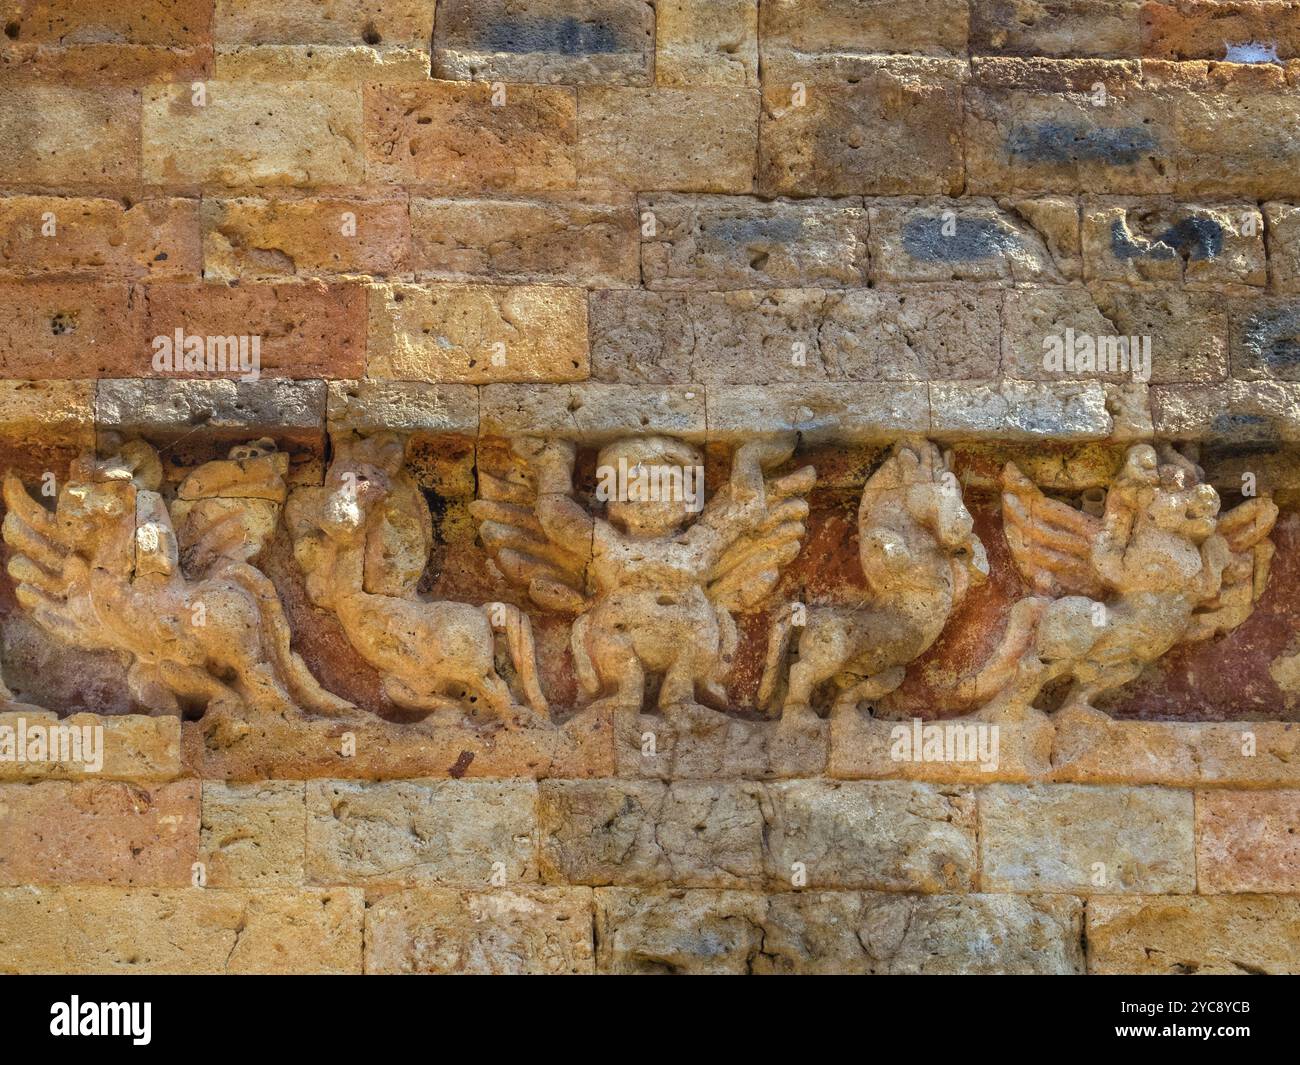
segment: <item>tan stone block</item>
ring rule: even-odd
[[[216,0],[213,18],[213,35],[219,48],[261,44],[350,46],[364,44],[370,47],[417,47],[428,42],[433,29],[433,7],[424,0],[285,0],[271,5],[258,0]]]
[[[48,44],[97,41],[148,44],[164,47],[183,47],[208,36],[211,30],[211,0],[142,0],[124,5],[84,0],[4,0],[0,4],[0,22],[5,23],[7,40]]]
[[[307,874],[313,882],[382,885],[427,881],[471,887],[487,887],[499,873],[508,885],[537,880],[537,785],[530,781],[447,780],[386,782],[313,781],[307,784]]]
[[[362,380],[329,382],[327,420],[329,433],[353,431],[371,433],[385,430],[459,435],[474,437],[478,436],[479,406],[477,388],[459,384],[442,385],[413,382]]]
[[[596,889],[595,894],[595,928],[597,972],[609,974],[747,974],[762,947],[766,898],[760,894],[738,891],[651,891],[627,888]]]
[[[87,378],[130,375],[147,372],[149,353],[143,342],[143,292],[123,282],[28,281],[24,282],[0,282],[0,374],[7,378]]]
[[[908,433],[926,433],[930,426],[929,396],[925,384],[891,383],[864,389],[859,384],[831,383],[806,385],[736,386],[713,388],[707,393],[709,438],[722,442],[734,442],[753,435],[799,432],[805,444],[831,441],[862,443],[883,443]]]
[[[1175,0],[1170,2],[1150,1],[1142,5],[1142,46],[1144,55],[1171,60],[1227,60],[1233,62],[1266,62],[1269,57],[1286,60],[1300,56],[1300,3],[1274,0]]]
[[[508,0],[440,0],[434,31],[434,74],[437,78],[497,82],[648,85],[654,61],[655,6],[647,0],[587,0],[578,18],[568,0],[529,0],[525,5]]]
[[[806,53],[899,53],[964,57],[967,49],[968,10],[962,0],[922,0],[904,5],[883,0],[819,0],[813,4],[802,0],[764,0],[760,13],[763,52],[783,50]]]
[[[354,889],[249,892],[186,888],[182,889],[48,888],[24,887],[0,890],[0,972],[83,974],[357,973],[361,972],[364,894]]]
[[[305,784],[293,781],[267,781],[254,784],[228,784],[217,781],[203,781],[199,861],[204,862],[208,887],[263,887],[303,883],[306,833]]]
[[[753,720],[720,714],[708,707],[677,708],[670,721],[661,715],[642,714],[619,721],[615,736],[615,759],[618,775],[671,782],[686,780],[745,781],[798,778],[821,775],[826,767],[830,725],[822,720],[796,729],[782,728],[778,720]],[[644,742],[647,732],[654,736],[653,750]]]
[[[763,877],[765,795],[760,785],[740,783],[676,782],[599,780],[595,781],[544,781],[539,784],[539,825],[542,851],[541,866],[543,880],[557,884],[719,887],[761,886]]]
[[[768,836],[769,872],[773,883],[790,884],[801,866],[809,888],[853,888],[930,893],[973,890],[977,859],[974,794],[969,789],[904,782],[847,782],[824,780],[774,782],[767,786],[773,811]]]
[[[883,60],[841,71],[831,64],[796,65],[764,77],[762,126],[760,142],[759,189],[769,195],[828,195],[958,194],[963,186],[963,165],[960,124],[963,64],[936,60],[894,64]]]
[[[1048,287],[1020,290],[1004,304],[1001,374],[1018,380],[1131,382],[1149,372],[1151,381],[1203,382],[1224,379],[1227,371],[1227,316],[1220,296],[1179,287],[1137,291],[1121,285],[1098,285],[1090,287]],[[1079,365],[1074,361],[1081,353],[1086,359],[1090,350],[1092,365]],[[1149,367],[1139,356],[1149,349]]]
[[[651,191],[748,193],[753,185],[758,133],[758,91],[720,87],[644,89],[583,87],[579,89],[578,172],[583,186]]]
[[[0,713],[0,729],[14,729],[16,752],[18,731],[36,723],[44,727],[56,724],[84,730],[88,727],[102,729],[102,744],[91,734],[91,739],[96,755],[88,760],[92,748],[84,742],[87,735],[83,730],[82,759],[62,761],[26,761],[0,760],[0,781],[75,780],[124,780],[139,783],[161,782],[179,777],[182,769],[180,754],[180,721],[173,717],[151,717],[135,714],[104,716],[93,714],[73,714],[58,720],[53,714],[45,715],[28,712]],[[33,389],[40,389],[44,383],[32,382]],[[60,737],[60,756],[63,751],[63,741]],[[76,746],[70,746],[71,753],[75,756]]]
[[[1129,199],[1125,200],[1089,200],[1084,206],[1082,227],[1083,245],[1088,279],[1134,284],[1146,281],[1214,285],[1263,285],[1267,282],[1263,219],[1255,204],[1200,205]]]
[[[326,385],[320,380],[297,381],[267,377],[251,383],[226,379],[122,379],[97,382],[95,396],[95,422],[101,432],[115,432],[125,438],[139,435],[173,444],[183,438],[206,437],[209,441],[235,443],[272,435],[286,451],[320,451],[323,447],[323,425],[326,407]]]
[[[0,884],[104,884],[118,886],[175,886],[189,884],[198,846],[199,784],[188,780],[148,787],[123,782],[90,780],[74,782],[48,781],[0,785]]]
[[[593,899],[589,888],[562,888],[465,892],[439,888],[418,888],[386,894],[374,899],[366,909],[365,971],[369,974],[410,974],[543,975],[588,974],[594,972]]]
[[[684,293],[667,293],[634,289],[627,291],[605,290],[591,292],[589,299],[590,352],[593,378],[601,381],[629,385],[645,384],[686,385],[692,381],[697,368],[694,358],[694,323],[691,304]]]
[[[298,0],[268,5],[257,0],[218,0],[214,16],[214,77],[219,80],[241,79],[271,82],[310,80],[345,82],[428,78],[434,9],[426,0],[367,0],[358,4],[334,0]]]
[[[803,891],[769,896],[761,954],[754,959],[754,973],[795,974],[1080,974],[1084,968],[1081,934],[1084,907],[1079,899],[1062,895],[1024,896],[979,894],[919,895]]]
[[[201,107],[190,84],[147,88],[143,105],[143,165],[145,181],[165,185],[210,184],[230,186],[310,186],[357,183],[364,178],[362,147],[362,110],[359,92],[353,88],[306,82],[267,86],[238,82],[211,81],[204,84]]]
[[[1300,897],[1261,896],[1090,898],[1086,906],[1088,973],[1101,974],[1300,974]]]
[[[1213,426],[1215,438],[1230,440],[1250,440],[1256,443],[1276,444],[1300,441],[1300,381],[1254,380],[1234,380],[1229,382],[1228,412],[1229,420],[1226,426],[1216,422]]]
[[[1062,281],[1078,272],[1077,206],[1072,199],[1044,197],[1032,204],[1017,204],[1018,211],[1008,210],[990,201],[975,199],[874,201],[870,208],[870,247],[873,278],[890,282],[996,281],[1007,282]],[[1057,242],[1066,234],[1074,239],[1063,247]],[[1044,219],[1046,232],[1040,232],[1033,223]]]
[[[486,280],[515,283],[568,283],[604,288],[622,288],[640,284],[638,209],[631,197],[574,196],[540,199],[412,199],[410,211],[414,250],[412,268],[418,276],[449,280]]]
[[[491,384],[481,390],[481,435],[509,437],[522,434],[541,433],[598,444],[632,434],[666,434],[702,442],[706,433],[705,393],[700,389],[582,382],[543,388],[525,385]]]
[[[1073,720],[1058,721],[1052,759],[1057,781],[1104,784],[1161,784],[1180,787],[1211,786],[1234,787],[1300,787],[1300,725],[1282,722],[1165,722]]]
[[[1007,785],[985,787],[979,794],[980,886],[984,891],[1059,892],[1084,895],[1124,893],[1183,893],[1195,890],[1192,793],[1151,787],[1094,787],[1071,785]]]
[[[1007,3],[1003,0],[971,0],[971,54],[1079,57],[1127,57],[1141,54],[1142,46],[1139,22],[1144,0],[1027,0],[1017,3]]]
[[[640,199],[640,213],[652,215],[653,233],[642,240],[641,255],[646,287],[667,289],[818,288],[856,287],[864,284],[867,268],[867,211],[858,199],[765,202],[746,197],[651,195]]]
[[[924,381],[932,377],[988,377],[996,374],[1000,298],[992,292],[928,289],[918,293],[858,290],[843,291],[802,288],[691,293],[675,297],[642,291],[596,293],[591,300],[593,373],[605,380],[732,385],[763,380],[765,388],[788,384],[851,381]],[[866,414],[873,405],[865,396],[857,401],[857,412]],[[815,418],[816,403],[804,403],[810,413],[797,421]],[[819,389],[808,399],[823,402]],[[775,393],[785,399],[788,388]]]
[[[28,483],[40,481],[46,472],[61,474],[72,459],[93,445],[95,436],[93,418],[93,381],[54,381],[0,380],[0,469],[11,472]],[[16,771],[11,763],[0,763],[0,779],[4,779]]]
[[[0,97],[0,183],[60,187],[111,187],[140,180],[140,130],[141,98],[139,92],[131,89],[77,88],[57,86],[8,87]]]
[[[480,384],[499,381],[563,381],[584,379],[589,373],[585,292],[578,288],[531,286],[500,287],[442,284],[375,286],[370,293],[370,336],[367,373],[373,377]]]
[[[929,406],[934,434],[948,440],[998,438],[1002,440],[1051,439],[1081,441],[1107,439],[1116,424],[1108,408],[1106,391],[1100,382],[1030,382],[1007,380],[993,382],[971,381],[946,382],[936,381],[929,384]]]
[[[91,0],[5,0],[0,5],[0,22],[5,31],[0,47],[0,66],[8,81],[42,81],[55,84],[82,83],[97,86],[108,84],[138,84],[154,80],[187,80],[204,77],[211,58],[211,0],[148,0],[127,4],[106,4]]]
[[[197,279],[202,269],[198,235],[198,203],[193,200],[166,198],[146,200],[126,206],[119,200],[104,198],[27,196],[20,195],[0,199],[0,277],[56,277],[83,276],[100,280],[148,278],[161,279]]]
[[[1230,332],[1232,376],[1249,381],[1271,380],[1300,382],[1300,360],[1297,356],[1297,339],[1300,335],[1300,298],[1294,295],[1240,300],[1230,305],[1231,328]]]
[[[965,719],[939,722],[893,721],[857,714],[836,716],[832,722],[828,775],[843,779],[901,779],[935,783],[980,785],[995,782],[1030,782],[1050,773],[1054,729],[1050,722],[1030,720],[1022,724],[993,726]]]
[[[260,722],[254,727],[210,721],[186,723],[183,739],[187,762],[204,777],[253,782],[265,779],[346,778],[352,779],[451,778],[455,779],[516,778],[530,780],[546,777],[581,778],[610,776],[614,771],[612,728],[607,715],[577,715],[558,727],[523,728],[494,731],[466,725],[426,726],[419,730],[377,718],[343,725],[329,720]],[[355,736],[355,754],[342,754],[344,733]],[[431,436],[427,438],[445,455],[447,437]],[[241,439],[255,438],[258,433],[246,433]],[[323,476],[318,467],[314,484]],[[537,386],[513,386],[538,391]]]
[[[1170,285],[1157,288],[1133,288],[1127,285],[1107,283],[1089,286],[1096,307],[1111,325],[1110,332],[1118,336],[1151,338],[1151,382],[1202,384],[1224,380],[1229,372],[1231,333],[1230,304],[1221,292],[1204,288]]]
[[[157,82],[194,82],[209,76],[213,67],[210,38],[193,38],[193,47],[177,48],[126,43],[38,44],[6,41],[0,45],[0,68],[7,86],[25,84],[64,88],[75,86],[101,88],[113,86],[130,92],[142,85]]]
[[[1263,211],[1267,226],[1267,257],[1273,284],[1279,292],[1300,292],[1300,205],[1273,202],[1263,205]]]
[[[1283,893],[1300,894],[1300,790],[1232,791],[1198,791],[1196,798],[1197,862],[1199,892],[1209,894],[1232,892]]]
[[[368,85],[364,95],[367,170],[371,180],[418,185],[432,189],[481,192],[485,190],[531,191],[570,188],[575,184],[576,99],[573,88],[520,85],[497,87],[484,83],[436,82],[419,85]]]
[[[296,378],[354,378],[362,375],[364,365],[367,293],[363,285],[308,281],[300,283],[232,284],[205,282],[187,285],[157,284],[150,286],[144,335],[149,344],[141,346],[136,374],[153,374],[151,338],[162,336],[174,337],[176,329],[201,337],[259,336],[261,375]],[[176,376],[209,377],[209,371],[172,370]],[[242,377],[242,373],[229,371],[219,376]]]
[[[1009,192],[1084,192],[1151,195],[1175,190],[1174,160],[1180,145],[1169,98],[1141,82],[1136,63],[1071,60],[985,59],[978,62],[965,97],[965,137],[969,193],[994,194]]]
[[[758,0],[658,0],[655,9],[655,81],[661,86],[723,85],[756,87],[759,83],[758,60]]]
[[[1175,162],[1176,190],[1181,197],[1238,197],[1251,200],[1300,198],[1300,132],[1294,124],[1294,89],[1282,83],[1281,69],[1273,64],[1249,66],[1188,64],[1143,64],[1153,86],[1167,94],[1173,102],[1174,127],[1178,144]],[[1207,70],[1203,77],[1195,75],[1200,69]]]
[[[326,82],[359,87],[373,82],[395,83],[405,81],[423,82],[428,80],[430,54],[427,40],[422,48],[285,44],[281,45],[262,44],[219,50],[213,58],[213,79],[225,82],[249,82],[263,84],[301,82]]]
[[[204,199],[202,209],[203,257],[204,277],[210,280],[304,277],[353,273],[380,276],[406,270],[410,255],[410,226],[406,199],[366,200],[348,198],[308,197],[300,199],[241,197],[229,199]]]

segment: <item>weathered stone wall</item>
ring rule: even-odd
[[[1290,0],[138,0],[0,0],[0,467],[7,469],[0,726],[0,972],[1300,972],[1300,4]],[[596,487],[608,446],[662,436],[698,451],[711,508],[682,525],[730,529],[721,562],[675,528],[641,543],[671,561],[639,570]],[[953,591],[970,550],[942,557],[942,604],[909,568],[892,600],[871,560],[934,558],[936,514],[898,530],[893,462],[927,459],[926,438],[951,453],[925,474],[988,567]],[[803,607],[855,618],[860,698],[792,698],[790,666],[816,653]],[[508,712],[477,695],[421,687],[477,649],[478,613],[455,615],[456,652],[435,653],[456,604],[501,604],[486,670],[513,690]],[[1146,371],[1050,363],[1051,340],[1150,338]],[[258,339],[253,373],[159,360],[179,330],[183,337]],[[58,724],[103,730],[102,765],[42,754],[26,740]],[[923,725],[959,721],[988,757],[954,757]],[[666,663],[704,648],[683,700],[667,698]],[[644,700],[629,706],[610,679],[631,660],[645,670]],[[987,681],[1023,620],[1024,656]],[[529,630],[545,709],[526,699]],[[556,536],[551,521],[578,511],[591,536]],[[360,514],[363,554],[346,555],[347,522]],[[794,610],[792,645],[768,651]]]

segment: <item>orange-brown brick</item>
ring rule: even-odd
[[[190,199],[164,198],[145,200],[128,206],[116,198],[15,196],[0,199],[0,277],[78,277],[101,280],[158,279],[198,279],[201,272],[198,201]]]
[[[366,323],[366,294],[364,285],[313,281],[303,283],[229,284],[214,283],[150,285],[148,289],[144,341],[139,348],[139,361],[126,376],[153,376],[151,338],[174,334],[178,327],[191,336],[260,336],[261,375],[294,378],[353,378],[361,376],[364,359]]]
[[[404,269],[410,253],[410,223],[404,194],[380,200],[333,197],[308,197],[297,199],[250,197],[204,200],[202,212],[204,276],[209,279],[304,277],[350,273],[383,276]]]
[[[0,376],[11,378],[84,378],[139,375],[148,367],[142,333],[142,291],[124,282],[56,281],[0,282]]]
[[[120,886],[178,886],[191,883],[192,867],[198,852],[200,796],[198,781],[184,780],[149,788],[125,782],[91,781],[0,785],[0,885],[11,886],[26,884],[100,884]]]
[[[368,173],[372,180],[406,183],[444,190],[492,190],[532,191],[573,187],[575,180],[576,99],[572,88],[528,85],[493,86],[486,83],[432,82],[418,85],[375,85],[365,89],[365,132]],[[493,106],[494,92],[500,106]]]
[[[1200,59],[1223,60],[1233,46],[1258,45],[1257,53],[1267,55],[1270,48],[1275,49],[1277,57],[1284,60],[1300,56],[1300,4],[1290,0],[1172,0],[1168,2],[1148,2],[1143,5],[1141,18],[1143,55],[1174,60]]]
[[[131,0],[125,3],[100,0],[0,0],[0,22],[5,34],[0,40],[0,77],[66,83],[72,80],[95,86],[113,82],[137,84],[157,78],[187,80],[203,76],[210,66],[212,0]]]
[[[1234,892],[1300,893],[1300,790],[1206,791],[1198,793],[1196,803],[1197,857],[1199,889],[1204,894]]]

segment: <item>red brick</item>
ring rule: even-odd
[[[263,376],[295,378],[356,378],[363,374],[367,311],[366,289],[358,284],[307,282],[275,284],[162,284],[149,286],[139,364],[129,376],[153,376],[151,338],[174,334],[179,327],[187,334],[205,336],[261,336],[261,372]],[[176,376],[224,376],[216,373],[189,373]]]
[[[96,279],[100,280],[167,279],[198,279],[202,268],[199,247],[198,201],[164,198],[127,205],[113,198],[16,196],[0,200],[0,276]]]
[[[144,372],[148,364],[142,338],[142,292],[125,283],[34,281],[0,283],[0,376],[11,378],[80,378],[134,376]]]

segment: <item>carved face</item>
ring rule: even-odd
[[[1160,491],[1150,507],[1151,522],[1159,529],[1190,540],[1194,544],[1199,545],[1215,532],[1220,505],[1218,493],[1210,484],[1200,484],[1188,489],[1177,491]]]
[[[1125,464],[1117,479],[1135,485],[1154,487],[1160,482],[1158,457],[1154,448],[1146,444],[1133,446],[1127,454]]]
[[[597,476],[612,487],[607,508],[608,519],[634,537],[652,539],[673,535],[685,526],[691,514],[700,509],[691,500],[703,501],[703,460],[699,450],[682,441],[664,437],[647,437],[619,441],[602,449],[598,457]],[[652,498],[646,498],[651,484],[655,485]]]
[[[363,528],[373,507],[387,497],[392,490],[392,483],[385,471],[362,461],[344,468],[337,464],[330,469],[325,483],[329,493],[322,521],[328,531],[355,532]]]
[[[973,534],[974,522],[962,499],[960,485],[955,477],[946,477],[938,481],[910,486],[907,493],[907,507],[912,517],[932,533],[940,546],[958,553],[968,547]]]

